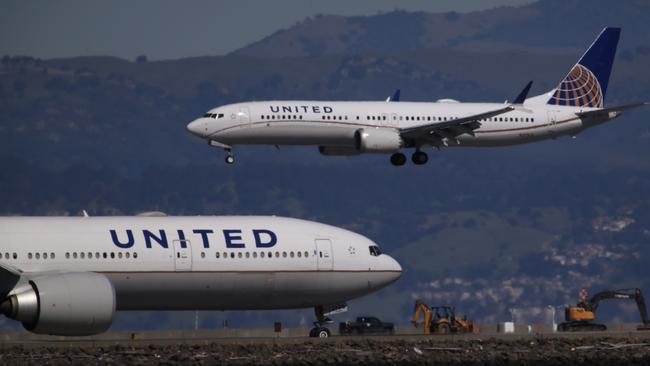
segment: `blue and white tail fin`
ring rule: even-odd
[[[530,103],[540,102],[552,105],[603,108],[606,92],[620,34],[621,28],[606,27],[577,63],[555,89],[544,95],[529,99]]]

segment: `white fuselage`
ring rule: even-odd
[[[241,144],[306,145],[341,147],[354,147],[354,133],[360,129],[400,129],[447,121],[505,107],[503,104],[487,103],[462,103],[448,100],[436,102],[391,102],[285,101],[252,102],[227,105],[210,110],[209,114],[219,118],[203,117],[191,122],[188,128],[192,133],[206,139],[231,146]],[[587,128],[605,121],[578,117],[576,113],[596,109],[525,103],[512,111],[490,118],[479,120],[482,125],[471,134],[465,134],[444,140],[444,146],[501,146],[519,144],[566,135],[574,135]]]
[[[370,293],[395,281],[401,275],[401,266],[386,254],[373,255],[368,248],[377,246],[371,240],[347,230],[308,221],[277,217],[225,217],[10,217],[0,218],[0,264],[22,271],[21,281],[58,272],[91,272],[105,275],[114,286],[117,310],[248,309],[299,308],[338,303]]]

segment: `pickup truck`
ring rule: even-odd
[[[351,321],[341,322],[339,325],[339,333],[342,335],[373,334],[394,334],[394,327],[393,323],[382,322],[377,317],[357,317],[356,321]]]

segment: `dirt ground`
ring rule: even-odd
[[[356,338],[332,338],[327,340],[311,339],[298,339],[293,342],[270,343],[266,342],[241,344],[235,341],[231,343],[209,343],[201,345],[153,345],[90,347],[61,346],[27,347],[19,345],[0,350],[0,365],[320,365],[506,365],[650,365],[650,343],[635,337],[593,337],[501,339],[497,338],[448,339],[420,337],[416,339]]]

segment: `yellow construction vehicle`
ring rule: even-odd
[[[644,298],[640,289],[635,288],[633,289],[624,289],[603,291],[596,294],[590,299],[584,299],[578,302],[576,306],[572,306],[565,308],[565,322],[558,325],[558,331],[603,331],[607,329],[606,325],[595,322],[596,317],[595,315],[600,301],[609,299],[620,300],[634,299],[636,302],[643,325],[637,327],[638,330],[650,330],[650,321],[647,315],[647,310]]]
[[[450,306],[435,306],[431,307],[425,304],[422,300],[418,299],[415,303],[414,309],[411,321],[417,328],[419,324],[418,321],[422,313],[424,317],[422,324],[424,334],[429,334],[433,333],[440,334],[469,333],[474,333],[474,322],[464,317],[460,318],[455,316],[455,308]]]

